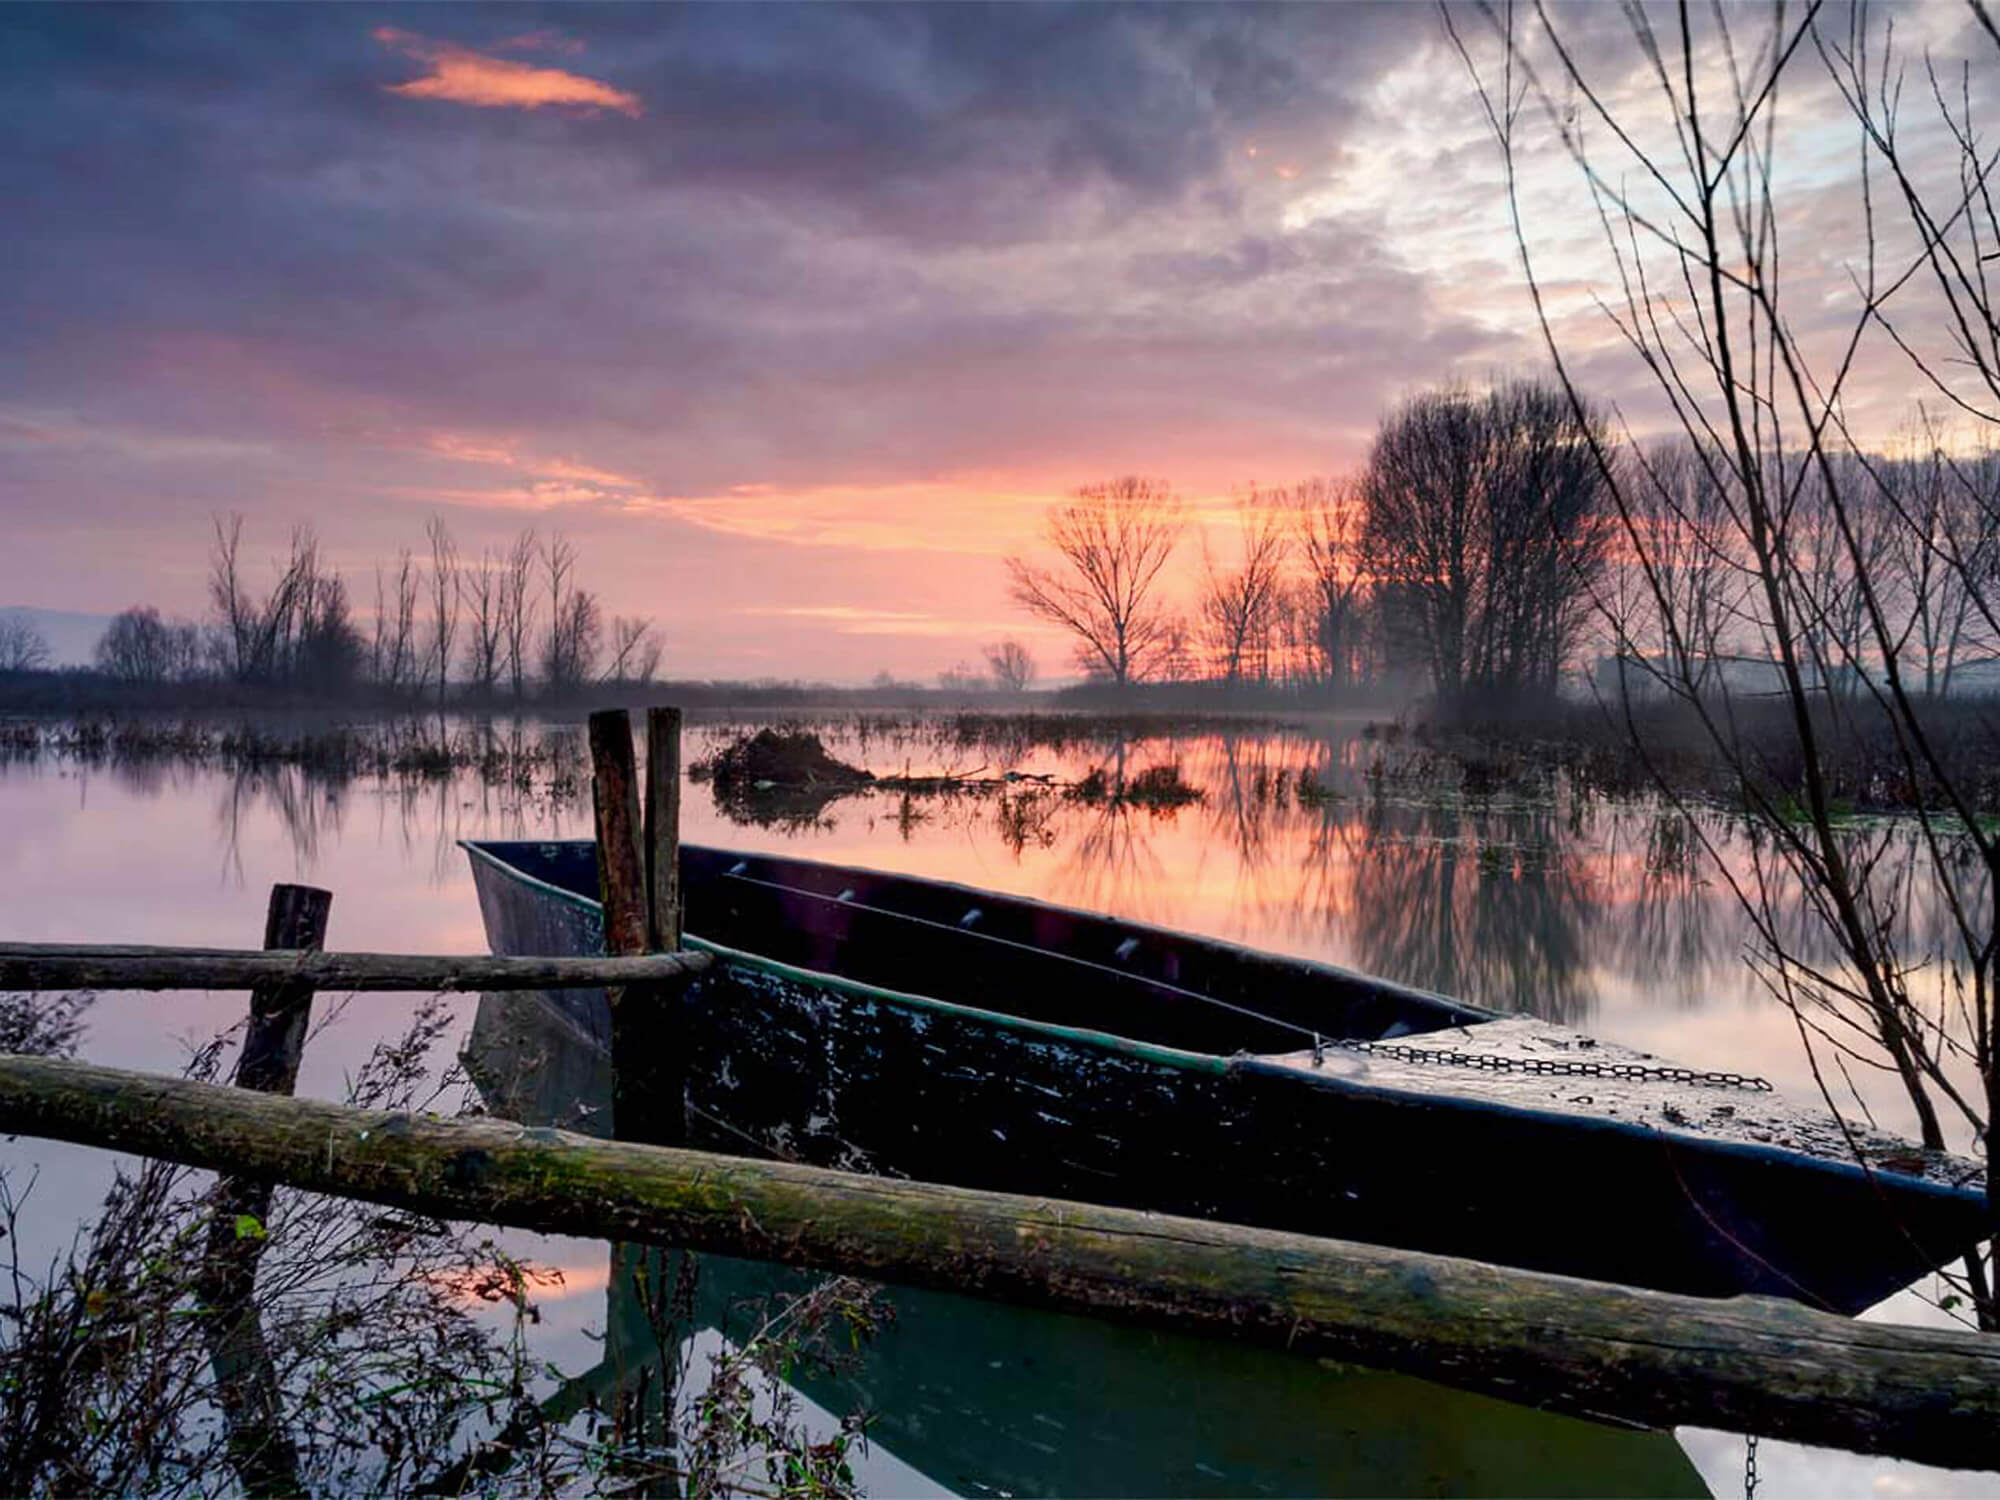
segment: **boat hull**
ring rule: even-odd
[[[727,949],[680,1001],[692,1116],[708,1144],[830,1167],[1183,1214],[1410,1248],[1696,1295],[1775,1294],[1853,1313],[1908,1284],[1982,1237],[1982,1196],[1741,1140],[1714,1140],[1616,1119],[1465,1094],[1441,1068],[1437,1087],[1385,1082],[1365,1056],[1329,1050],[1320,1068],[1277,1057],[1197,1052],[895,991]],[[533,875],[522,849],[474,854],[489,941],[502,954],[592,952],[602,944],[594,902]],[[831,964],[888,938],[866,908],[821,894],[789,903],[775,946]],[[995,949],[963,936],[955,965],[949,928],[925,928],[938,989],[977,989]],[[1327,975],[1326,1035],[1343,1035],[1354,1014],[1356,976],[1251,954],[1285,976]],[[544,999],[585,1044],[608,1045],[608,1017],[601,992],[569,991]],[[1436,1028],[1412,993],[1383,985],[1370,1024]],[[1183,979],[1203,964],[1222,975],[1240,950],[1181,937],[1174,961]],[[1077,1013],[1100,1016],[1105,973],[1086,963],[1070,977]],[[982,920],[1030,922],[1055,909],[985,896]],[[690,931],[704,905],[763,899],[689,880]],[[1032,1001],[1047,1014],[1063,1011],[1059,966],[1044,975]],[[802,881],[837,881],[851,872],[792,861]],[[1438,1015],[1477,1026],[1486,1014],[1462,1008]],[[1169,936],[1132,928],[1160,948]]]

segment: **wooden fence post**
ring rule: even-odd
[[[650,944],[653,952],[675,952],[681,948],[682,925],[679,828],[682,713],[678,707],[655,706],[648,711],[644,834]],[[677,1147],[688,1143],[686,1040],[674,1023],[684,1004],[684,986],[651,989],[646,1014],[643,1084],[649,1095],[646,1142]]]
[[[679,837],[682,712],[678,707],[653,707],[648,711],[645,825],[649,929],[653,952],[675,952],[681,947],[681,915]]]
[[[621,709],[593,713],[589,720],[600,888],[607,956],[638,956],[654,948],[656,932],[678,938],[678,729],[648,747],[647,825],[642,829],[638,777],[629,715]],[[667,990],[637,984],[610,990],[613,1132],[618,1139],[654,1144],[679,1144],[684,1138],[684,1085],[672,1023],[674,1006]]]
[[[680,947],[679,812],[680,710],[656,706],[648,711],[643,827],[638,817],[631,728],[623,710],[591,715],[590,734],[597,799],[598,860],[608,956],[675,951]],[[613,1121],[615,1139],[669,1146],[686,1144],[684,1039],[674,1033],[680,986],[635,985],[610,990]],[[612,1278],[630,1278],[636,1295],[671,1284],[687,1258],[657,1246],[613,1241],[609,1251]],[[670,1449],[674,1448],[675,1371],[663,1360],[650,1400],[643,1380],[635,1417],[640,1433],[652,1433]],[[662,1347],[679,1347],[680,1335],[663,1332]]]
[[[204,1331],[226,1426],[229,1457],[247,1493],[256,1496],[303,1494],[297,1450],[284,1424],[281,1394],[255,1302],[255,1283],[270,1214],[273,1190],[269,1182],[224,1175],[216,1185],[203,1262],[195,1288],[205,1314]],[[290,1097],[295,1092],[313,994],[310,984],[287,980],[254,987],[246,1033],[234,1076],[238,1087]],[[319,888],[282,884],[272,887],[263,947],[284,950],[320,950],[324,942],[332,894]]]
[[[629,714],[622,709],[594,712],[587,723],[592,761],[597,866],[603,918],[605,953],[612,956],[637,956],[647,951],[648,913],[640,845],[641,824],[638,780]]]
[[[278,983],[252,989],[249,1022],[234,1079],[237,1086],[286,1095],[294,1094],[314,995],[310,985]],[[332,896],[328,890],[280,883],[271,889],[263,947],[267,950],[317,950],[323,949]]]

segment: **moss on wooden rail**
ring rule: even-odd
[[[567,957],[418,956],[300,950],[242,950],[168,947],[0,943],[0,989],[27,991],[62,989],[141,990],[202,989],[245,989],[263,985],[293,983],[324,991],[458,992],[671,984],[688,980],[712,964],[711,954],[692,952],[611,958]]]
[[[357,1110],[70,1062],[0,1056],[0,1129],[150,1155],[454,1218],[586,1236],[681,1245],[1239,1340],[1360,1362],[1555,1410],[1658,1427],[1694,1422],[1948,1465],[1990,1466],[2000,1452],[2000,1342],[1972,1334],[1859,1323],[1768,1298],[1702,1301],[1441,1257],[1222,1224],[615,1142],[492,1121],[451,1121]]]

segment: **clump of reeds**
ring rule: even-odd
[[[1301,807],[1323,807],[1339,800],[1341,795],[1334,787],[1321,779],[1320,772],[1310,765],[1299,769],[1294,780],[1294,797]]]
[[[544,788],[559,801],[577,794],[581,785],[575,732],[557,730],[529,739],[481,724],[452,725],[427,719],[397,719],[358,724],[293,724],[251,719],[219,724],[195,720],[87,717],[53,722],[18,720],[0,723],[0,760],[29,764],[42,759],[140,773],[168,767],[259,772],[275,767],[294,768],[313,780],[335,784],[366,777],[389,781],[439,781],[469,771],[486,784],[523,792]]]

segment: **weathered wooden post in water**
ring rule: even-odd
[[[296,1448],[284,1424],[281,1395],[255,1302],[255,1284],[274,1193],[269,1181],[223,1175],[217,1182],[197,1291],[206,1319],[204,1330],[225,1419],[229,1456],[246,1491],[256,1496],[302,1494]],[[239,1087],[288,1097],[295,1092],[314,991],[309,981],[277,980],[253,987],[245,1037],[233,1080]],[[264,941],[265,950],[320,950],[324,945],[332,893],[311,887],[279,883],[271,890]]]
[[[287,1095],[295,1092],[314,991],[309,983],[273,983],[252,989],[249,1020],[234,1080],[237,1086]],[[332,895],[325,889],[280,883],[271,889],[263,948],[267,950],[320,951],[324,946]]]
[[[676,708],[653,708],[648,715],[648,747],[643,826],[631,724],[626,710],[605,710],[589,719],[599,882],[603,911],[605,952],[612,957],[677,951],[680,944],[679,859],[678,831],[681,712]],[[618,1139],[677,1146],[686,1141],[684,1064],[674,1022],[678,1006],[674,989],[641,985],[610,989],[613,1128]]]
[[[656,952],[677,952],[681,942],[681,911],[679,850],[681,709],[655,706],[647,711],[647,768],[645,822],[647,890],[649,905],[649,935]]]
[[[631,726],[625,710],[595,712],[589,720],[600,889],[607,957],[676,952],[680,948],[679,805],[681,710],[656,706],[648,711],[644,821],[641,825]],[[686,1084],[682,1039],[674,1033],[682,986],[632,985],[610,989],[613,1135],[620,1140],[670,1146],[686,1145]],[[641,1380],[618,1418],[673,1448],[677,1382],[670,1358],[622,1347],[616,1327],[607,1329],[606,1357],[622,1370],[657,1373],[657,1382]],[[678,1279],[669,1248],[618,1239],[609,1246],[609,1274],[614,1285],[672,1287]]]

